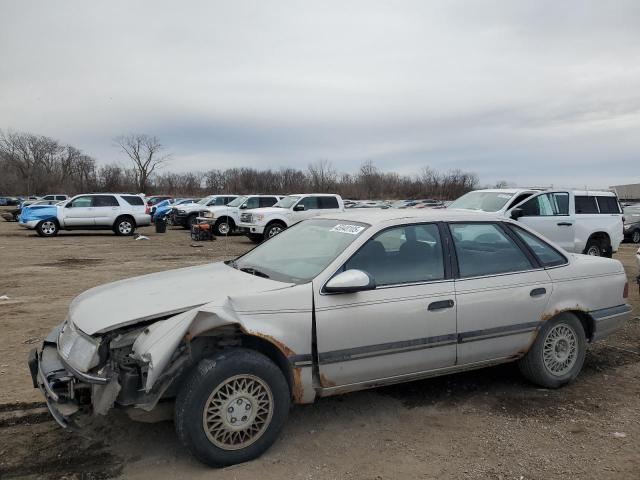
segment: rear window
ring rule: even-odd
[[[599,213],[598,208],[596,202],[596,197],[590,196],[575,196],[575,208],[576,214],[588,214]]]
[[[616,214],[621,213],[618,202],[616,197],[610,196],[597,196],[597,200],[599,207],[600,213],[607,214]]]
[[[318,197],[320,210],[321,209],[339,209],[339,205],[336,197]]]
[[[136,206],[144,206],[144,202],[142,198],[138,196],[130,195],[123,195],[122,197],[128,204]]]

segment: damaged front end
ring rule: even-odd
[[[178,348],[174,353],[183,361],[175,361],[151,389],[145,390],[148,365],[143,361],[135,359],[131,354],[135,339],[148,328],[144,326],[131,327],[97,337],[88,336],[76,329],[72,323],[68,321],[55,328],[46,338],[40,350],[34,349],[29,353],[28,362],[34,386],[40,389],[55,420],[63,427],[79,427],[80,419],[96,415],[105,415],[115,404],[119,407],[137,407],[147,411],[152,410],[185,363],[184,348]]]

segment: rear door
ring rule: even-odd
[[[63,217],[62,219],[65,226],[75,227],[82,226],[95,226],[95,216],[92,196],[85,195],[77,197],[67,203],[62,212]]]
[[[318,197],[319,201],[320,209],[323,210],[322,213],[336,213],[341,211],[339,203],[336,197],[330,196],[324,196],[322,197]]]
[[[119,213],[120,206],[115,196],[111,195],[93,195],[94,216],[96,225],[105,226],[113,225],[117,216]]]
[[[533,196],[516,207],[521,209],[523,214],[518,221],[530,227],[552,241],[569,251],[575,251],[575,217],[570,200],[571,196],[567,190],[541,193]]]
[[[464,365],[513,357],[527,350],[538,327],[552,291],[552,283],[547,273],[519,239],[498,222],[450,223],[450,229],[454,244],[458,270],[458,277],[455,282],[458,334],[457,364]]]

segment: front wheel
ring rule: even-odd
[[[36,231],[40,237],[49,237],[57,235],[59,228],[57,221],[53,220],[45,220],[39,223],[38,223],[36,227]]]
[[[215,223],[214,228],[214,234],[217,236],[226,236],[230,234],[233,230],[233,226],[231,222],[227,219],[220,219]]]
[[[219,467],[245,462],[258,457],[274,443],[286,421],[290,405],[290,393],[288,384],[281,370],[265,356],[252,350],[235,349],[219,353],[215,358],[202,360],[187,377],[177,396],[175,410],[175,424],[179,439],[198,460],[210,466]]]
[[[527,354],[519,362],[520,369],[524,376],[535,384],[548,388],[558,388],[568,383],[577,377],[582,368],[586,353],[586,336],[581,322],[574,314],[564,313],[546,322],[541,329],[533,345]]]
[[[598,240],[590,239],[587,243],[586,248],[585,246],[584,254],[591,256],[603,256],[604,252],[601,244]]]
[[[631,241],[636,244],[640,243],[640,230],[636,230],[632,233],[631,237]]]
[[[267,239],[271,238],[282,232],[282,231],[286,229],[285,225],[281,223],[271,223],[273,224],[268,225],[264,232],[264,238]]]

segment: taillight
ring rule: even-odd
[[[629,286],[628,281],[626,281],[624,286],[623,293],[623,299],[627,299],[628,298],[629,290]]]

